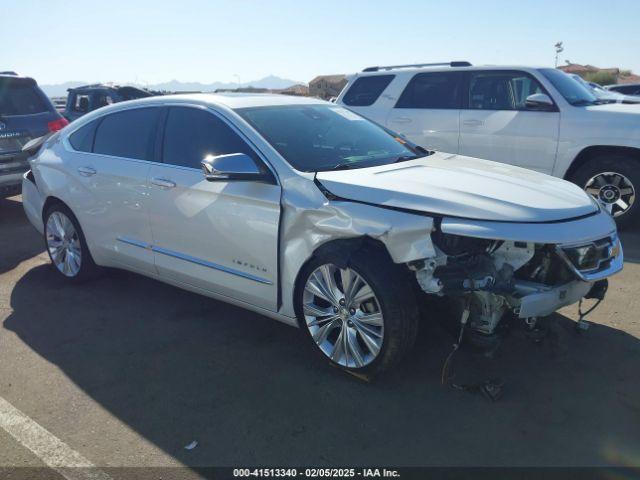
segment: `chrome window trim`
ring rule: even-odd
[[[227,273],[248,279],[260,283],[267,285],[273,285],[272,281],[244,272],[195,257],[175,251],[156,246],[128,237],[118,237],[117,240],[123,243],[153,251],[153,252],[179,259]]]
[[[282,185],[277,171],[269,161],[266,156],[245,133],[240,130],[232,121],[210,105],[175,101],[169,101],[165,103],[149,104],[128,106],[111,111],[92,119],[81,123],[73,129],[65,133],[62,142],[64,149],[72,153],[108,158],[112,158],[120,160],[125,160],[179,169],[184,170],[201,172],[200,168],[181,166],[150,160],[137,159],[97,153],[80,151],[73,148],[68,139],[68,137],[84,126],[93,121],[98,121],[110,115],[130,110],[145,108],[167,108],[174,107],[195,108],[207,111],[220,119],[250,147],[268,168],[274,177],[277,186]]]

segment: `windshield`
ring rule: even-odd
[[[424,156],[427,152],[395,136],[390,132],[374,123],[340,106],[318,105],[294,105],[259,107],[238,109],[237,112],[247,121],[297,170],[308,172],[356,168],[386,164]]]
[[[539,70],[553,85],[559,92],[571,105],[578,106],[584,106],[597,104],[599,99],[588,89],[565,73],[557,69],[548,68]]]

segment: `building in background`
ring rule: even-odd
[[[568,64],[557,68],[569,74],[576,74],[588,81],[597,83],[602,85],[634,83],[640,83],[640,76],[634,74],[628,70],[623,70],[619,68],[599,68],[589,64],[585,65],[578,64],[567,62]]]
[[[309,95],[327,100],[338,96],[347,83],[346,75],[322,75],[316,77],[309,82]]]

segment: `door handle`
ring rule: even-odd
[[[163,178],[161,178],[155,177],[151,179],[151,183],[162,188],[167,189],[173,188],[176,187],[176,183],[170,180]]]
[[[397,117],[390,120],[394,123],[402,124],[411,123],[412,121],[412,119],[407,117]]]
[[[474,119],[469,119],[471,120],[467,120],[463,121],[463,125],[465,126],[469,126],[473,127],[476,126],[480,126],[484,125],[484,122],[480,120]]]
[[[77,170],[80,175],[85,177],[89,177],[95,175],[97,172],[94,168],[85,166],[86,167],[79,167]]]

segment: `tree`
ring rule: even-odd
[[[555,44],[555,53],[556,51],[555,60],[555,66],[557,69],[558,63],[558,57],[560,53],[564,51],[563,43],[564,42],[560,41]]]

